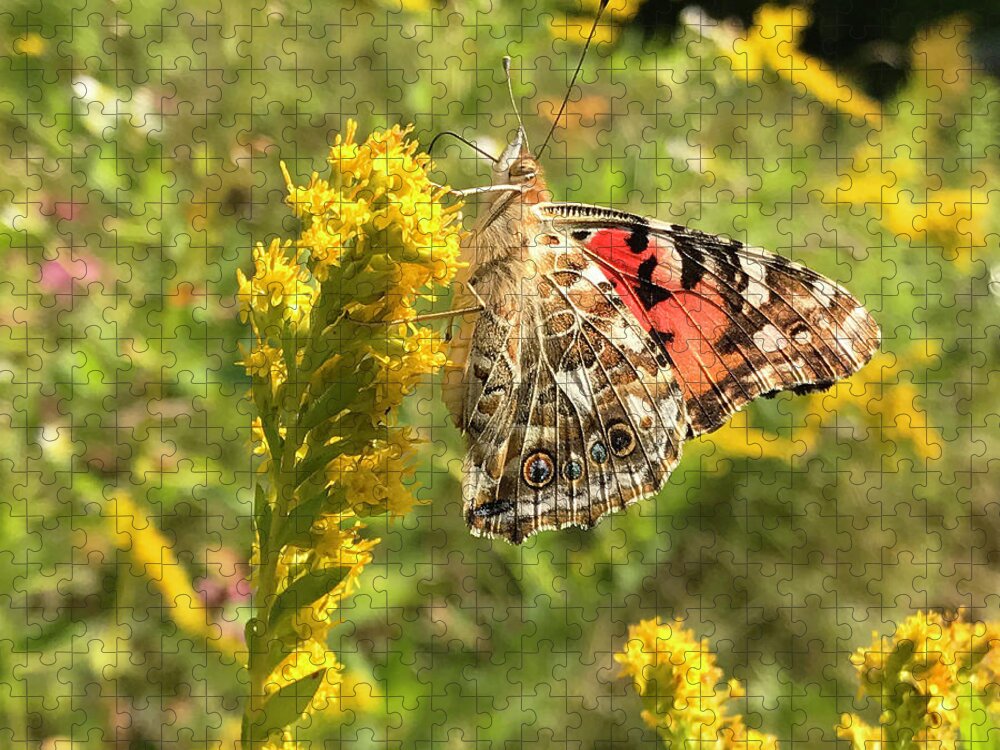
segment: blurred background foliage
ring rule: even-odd
[[[833,741],[833,726],[845,710],[871,718],[878,710],[856,697],[849,654],[917,609],[967,607],[973,617],[998,617],[1000,511],[991,477],[998,449],[1000,89],[972,54],[970,16],[932,19],[905,42],[912,72],[872,108],[847,77],[794,51],[797,28],[810,29],[807,13],[759,9],[749,34],[689,10],[665,33],[647,34],[637,2],[613,4],[544,165],[556,198],[614,206],[748,240],[809,264],[842,282],[866,302],[884,328],[883,354],[852,380],[826,394],[761,401],[716,435],[691,443],[664,492],[593,529],[542,534],[519,548],[468,536],[460,511],[461,438],[447,420],[436,386],[429,382],[405,403],[406,420],[425,437],[414,482],[423,504],[401,522],[382,521],[378,550],[330,643],[347,667],[344,706],[312,719],[303,736],[360,747],[514,742],[627,747],[658,743],[613,660],[631,624],[647,617],[678,618],[713,645],[724,672],[746,686],[745,721],[787,743]],[[442,129],[456,129],[496,153],[516,126],[503,86],[500,58],[512,55],[515,89],[532,144],[540,143],[560,103],[594,5],[350,1],[338,4],[7,3],[0,12],[1,234],[0,318],[0,600],[0,733],[3,743],[203,747],[237,737],[243,690],[237,650],[246,614],[253,465],[247,444],[251,415],[237,343],[248,334],[235,315],[236,268],[248,268],[252,244],[297,230],[284,202],[280,159],[300,181],[322,166],[331,138],[353,116],[363,131],[412,121],[423,144]],[[489,166],[453,142],[436,154],[441,180],[460,187],[484,184]],[[890,15],[896,4],[868,3]]]

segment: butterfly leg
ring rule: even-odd
[[[420,314],[409,320],[392,321],[388,324],[396,324],[410,322],[423,322],[431,320],[444,319],[453,319],[459,316],[481,312],[485,308],[480,304],[477,305],[458,309],[431,313]]]
[[[456,197],[463,197],[476,194],[495,192],[524,192],[527,187],[523,185],[502,184],[500,185],[492,185],[458,190],[447,188],[447,194]],[[435,183],[430,183],[435,187],[444,190],[445,186]]]
[[[492,185],[460,190],[453,190],[449,193],[459,197],[492,192],[516,192],[521,193],[526,191],[529,186],[525,185],[502,184],[500,185]]]
[[[445,334],[445,341],[449,342],[453,339],[455,324],[455,317],[466,314],[481,312],[486,309],[486,304],[471,284],[465,284],[463,285],[475,299],[477,304],[473,306],[466,307],[451,311],[452,316]]]

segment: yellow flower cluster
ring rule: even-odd
[[[765,750],[778,748],[776,738],[748,728],[739,714],[728,715],[727,702],[743,696],[742,687],[735,681],[727,681],[705,639],[696,640],[691,630],[684,629],[681,622],[663,623],[656,619],[642,621],[630,627],[628,641],[621,653],[615,655],[615,660],[622,665],[622,677],[631,677],[644,703],[643,720],[661,735],[668,747],[696,747],[708,750]]]
[[[854,151],[837,185],[825,196],[825,201],[867,211],[890,232],[919,248],[942,249],[944,259],[957,261],[964,272],[971,269],[972,262],[990,258],[1000,226],[997,191],[990,188],[1000,180],[1000,161],[988,155],[988,147],[963,145],[959,152],[953,140],[959,132],[965,145],[978,142],[977,121],[990,122],[985,109],[981,115],[971,103],[982,96],[972,74],[976,67],[968,40],[968,25],[955,18],[922,32],[913,49],[914,66],[921,71],[897,99],[898,115],[885,120],[884,127]],[[929,127],[927,121],[955,117],[955,112],[969,112],[960,125]]]
[[[806,91],[823,103],[874,124],[880,120],[880,107],[878,103],[840,79],[823,62],[804,53],[799,46],[803,30],[811,23],[811,14],[805,7],[793,5],[789,6],[763,5],[756,11],[753,24],[743,33],[731,28],[722,27],[718,30],[708,27],[701,28],[718,43],[720,51],[730,59],[733,72],[744,81],[760,78],[765,69],[771,69],[785,79],[803,86]]]
[[[409,319],[413,314],[412,302],[427,283],[447,284],[453,276],[459,260],[459,239],[454,227],[458,206],[445,207],[440,200],[449,191],[432,183],[427,176],[430,156],[417,152],[417,142],[405,140],[409,130],[398,127],[375,133],[362,144],[355,143],[356,123],[350,121],[343,136],[338,135],[327,159],[333,173],[327,181],[314,173],[306,187],[295,187],[286,170],[289,193],[288,202],[296,215],[308,221],[297,246],[310,254],[312,274],[321,282],[327,279],[331,266],[365,263],[370,271],[394,277],[392,286],[384,288],[385,298],[371,301],[355,300],[348,307],[356,319]],[[372,254],[370,245],[377,244],[381,251]]]
[[[239,274],[239,312],[254,333],[254,348],[243,357],[257,411],[252,436],[260,463],[261,488],[255,501],[256,541],[254,553],[256,616],[248,629],[251,694],[244,739],[249,748],[294,741],[291,726],[302,712],[317,711],[340,700],[342,666],[325,644],[345,598],[353,594],[379,540],[366,535],[366,518],[374,514],[402,515],[411,509],[413,435],[397,423],[397,408],[409,392],[445,364],[444,344],[436,330],[415,323],[415,302],[453,279],[459,259],[459,207],[440,203],[449,190],[429,181],[430,161],[407,136],[410,130],[394,127],[355,143],[357,124],[349,120],[344,136],[338,136],[328,154],[329,175],[313,174],[305,186],[296,186],[283,164],[289,205],[303,224],[296,242],[274,240],[253,250],[254,274]]]
[[[979,738],[986,747],[986,730],[1000,722],[1000,624],[964,621],[929,612],[919,612],[900,624],[891,639],[873,633],[873,645],[859,650],[852,658],[861,680],[860,693],[876,699],[882,710],[877,727],[869,725],[856,715],[844,714],[836,730],[839,737],[850,741],[853,750],[899,750],[912,747],[954,748],[959,741],[975,744]],[[622,665],[622,677],[631,677],[644,703],[643,720],[660,734],[668,748],[695,747],[717,750],[752,748],[778,750],[777,738],[746,728],[741,716],[729,712],[727,702],[745,695],[737,681],[726,681],[705,639],[698,641],[680,622],[664,623],[657,619],[642,621],[630,627],[628,643],[614,658]]]
[[[878,727],[868,725],[856,716],[845,714],[837,730],[839,737],[852,741],[852,747],[861,750],[896,747],[900,741],[916,743],[923,747],[954,747],[962,732],[992,717],[994,723],[1000,716],[1000,627],[982,622],[965,622],[932,612],[919,612],[901,623],[891,639],[873,633],[873,645],[858,651],[852,659],[861,680],[861,692],[878,700],[882,710]]]
[[[241,322],[250,322],[252,312],[255,327],[263,328],[262,324],[288,320],[294,323],[307,319],[316,295],[316,287],[309,283],[309,272],[301,263],[298,253],[290,255],[291,242],[274,239],[266,248],[260,243],[253,248],[254,273],[248,278],[241,269],[236,270],[239,288],[237,295]]]

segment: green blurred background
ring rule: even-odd
[[[541,534],[519,548],[469,536],[460,511],[461,438],[448,421],[433,383],[408,400],[405,418],[425,436],[416,478],[423,505],[399,524],[381,523],[382,542],[330,643],[347,666],[350,689],[343,710],[314,717],[305,735],[332,747],[657,746],[612,661],[629,624],[650,616],[681,617],[710,641],[728,675],[747,683],[747,722],[790,743],[835,744],[832,728],[843,711],[878,714],[857,702],[849,654],[917,609],[969,607],[976,617],[1000,617],[1000,510],[996,486],[998,444],[1000,88],[970,56],[968,23],[957,17],[916,35],[910,79],[886,98],[881,122],[850,116],[810,88],[768,68],[740,77],[720,49],[727,27],[645,35],[633,4],[617,5],[591,54],[545,165],[556,199],[600,203],[752,241],[829,273],[866,302],[883,328],[885,354],[835,395],[762,401],[717,439],[693,442],[664,492],[593,529]],[[239,638],[247,615],[253,466],[247,445],[251,413],[237,344],[248,334],[235,315],[235,271],[248,268],[251,244],[297,230],[284,203],[279,159],[301,180],[322,167],[327,146],[352,116],[362,132],[411,121],[422,144],[442,129],[458,130],[496,153],[515,129],[499,66],[503,54],[513,57],[514,85],[533,145],[547,132],[581,48],[578,29],[594,6],[352,1],[349,5],[269,4],[13,3],[0,12],[0,165],[0,295],[0,602],[0,743],[25,747],[217,747],[238,735],[243,685],[237,661],[173,622],[170,605],[118,541],[107,499],[125,490],[164,535],[179,565],[209,606],[217,634]],[[462,187],[484,184],[489,166],[451,140],[436,156],[440,180]]]

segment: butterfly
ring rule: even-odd
[[[802,393],[824,389],[864,367],[880,346],[880,328],[866,308],[838,283],[779,255],[720,236],[595,205],[549,201],[540,162],[528,151],[523,125],[493,166],[493,186],[471,190],[488,196],[462,246],[470,268],[452,310],[464,321],[451,340],[451,370],[446,374],[444,397],[467,441],[463,485],[464,515],[473,534],[520,543],[541,530],[593,526],[603,517],[659,492],[679,460],[684,441],[716,430],[751,401],[787,390]],[[467,311],[479,312],[470,324]]]

